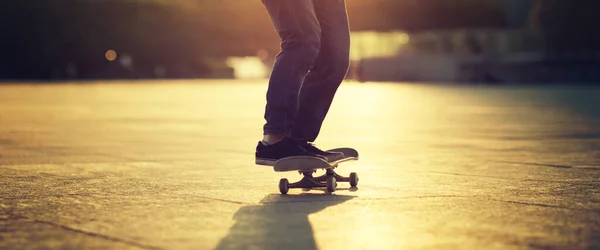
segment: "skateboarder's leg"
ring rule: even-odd
[[[282,41],[281,45],[282,51],[277,55],[267,92],[267,103],[264,116],[266,123],[263,128],[264,132],[263,141],[258,143],[256,150],[256,163],[262,165],[271,165],[278,159],[289,156],[303,155],[316,156],[316,154],[308,152],[291,139],[291,130],[294,125],[298,109],[298,98],[301,86],[308,71],[319,53],[321,30],[314,8],[313,0],[262,0]]]
[[[315,12],[321,26],[322,31],[321,40],[321,48],[318,56],[304,81],[299,100],[299,108],[295,126],[292,131],[292,138],[311,142],[315,141],[320,131],[323,122],[328,112],[333,100],[335,94],[339,86],[345,77],[349,67],[350,33],[347,14],[346,10],[345,1],[339,0],[321,0],[314,1],[315,7]]]
[[[319,53],[321,30],[315,11],[313,0],[295,0],[291,1],[273,0],[262,0],[281,40],[281,52],[277,55],[267,92],[267,103],[264,116],[266,123],[263,128],[265,135],[271,135],[276,137],[291,136],[291,129],[294,125],[298,109],[298,98],[301,86],[308,71]]]

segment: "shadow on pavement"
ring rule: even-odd
[[[243,207],[236,212],[234,216],[235,224],[230,230],[228,234],[219,244],[216,249],[220,250],[227,249],[317,249],[312,228],[308,218],[309,215],[320,211],[328,207],[338,205],[355,197],[353,196],[338,195],[306,194],[290,196],[275,194],[268,195],[261,200],[260,205],[253,205]]]

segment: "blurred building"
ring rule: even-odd
[[[0,8],[10,10],[0,17],[0,28],[9,39],[0,40],[0,47],[5,48],[4,59],[0,61],[0,79],[34,79],[163,78],[263,78],[268,76],[275,57],[280,48],[279,39],[261,1],[244,1],[184,0],[180,1],[146,0],[123,1],[119,0],[88,1],[84,0],[54,0],[50,1],[3,1]],[[559,0],[346,0],[352,30],[352,69],[347,77],[367,81],[376,80],[395,81],[500,82],[596,81],[597,58],[596,51],[600,51],[600,35],[592,29],[600,20],[597,12],[600,2],[591,0],[570,1]],[[105,52],[115,50],[115,59],[106,58]]]
[[[590,40],[594,33],[578,23],[559,26],[548,26],[563,17],[564,7],[553,1],[506,0],[506,16],[507,24],[506,28],[482,29],[469,28],[458,29],[430,30],[410,33],[398,32],[375,33],[365,32],[353,34],[353,66],[349,77],[361,81],[416,81],[488,83],[498,84],[510,82],[515,83],[584,82],[591,83],[600,83],[600,50],[584,42],[574,40],[578,35],[570,30],[585,30],[589,37],[580,40]]]

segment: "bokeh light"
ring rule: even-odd
[[[109,49],[111,50],[106,51],[105,56],[107,60],[112,62],[112,61],[116,60],[117,56],[117,54],[115,50]]]

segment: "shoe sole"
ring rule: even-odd
[[[272,159],[260,158],[256,158],[255,163],[257,165],[270,166],[274,166],[277,160]]]

